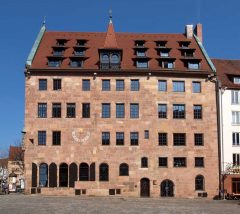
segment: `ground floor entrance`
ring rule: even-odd
[[[166,180],[162,181],[162,182],[160,186],[160,191],[161,197],[173,197],[174,195],[174,183],[170,180]]]
[[[150,180],[147,178],[142,178],[140,182],[140,196],[143,197],[150,197]]]

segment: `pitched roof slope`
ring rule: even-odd
[[[104,45],[104,48],[118,48],[117,42],[115,34],[113,24],[111,19],[108,26],[108,28],[107,33]]]
[[[240,85],[234,84],[232,78],[234,76],[239,76],[240,78],[240,60],[234,60],[216,59],[212,59],[217,71],[217,75],[222,84],[222,87],[226,87],[234,89],[234,88],[239,89],[240,89]]]

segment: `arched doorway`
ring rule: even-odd
[[[166,180],[162,181],[161,185],[160,189],[161,187],[161,197],[173,197],[174,195],[174,183],[170,180]]]
[[[150,180],[147,178],[142,178],[140,181],[140,196],[143,197],[150,197]]]
[[[66,163],[62,163],[59,168],[59,187],[68,187],[68,165]]]

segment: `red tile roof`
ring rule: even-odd
[[[12,161],[19,161],[23,160],[23,151],[21,147],[11,146],[10,145],[9,152],[9,160]]]
[[[108,27],[108,33],[94,32],[54,32],[46,31],[43,36],[33,61],[31,68],[40,69],[53,69],[47,66],[48,60],[47,56],[52,56],[52,47],[56,45],[56,39],[67,39],[66,48],[64,54],[64,59],[59,69],[71,69],[70,64],[70,57],[73,56],[74,49],[73,48],[76,44],[77,40],[87,40],[86,44],[87,48],[85,54],[87,58],[84,63],[83,69],[99,70],[99,49],[104,48],[118,48],[122,50],[122,54],[121,70],[135,70],[134,59],[136,57],[134,48],[136,40],[144,40],[147,48],[146,54],[149,59],[149,70],[160,70],[156,45],[156,41],[167,41],[166,47],[170,48],[170,57],[175,58],[175,70],[184,71],[189,70],[184,66],[183,57],[181,54],[179,43],[181,41],[187,41],[191,42],[189,48],[195,49],[195,58],[201,60],[201,70],[208,71],[212,71],[200,48],[195,39],[196,38],[189,39],[183,34],[157,34],[135,33],[114,33],[113,23],[110,23]]]
[[[231,89],[240,89],[240,85],[238,84],[234,84],[233,81],[232,77],[236,76],[240,77],[240,60],[232,60],[216,59],[212,59],[217,71],[217,75],[222,84],[222,87],[227,87]]]

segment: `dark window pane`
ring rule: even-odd
[[[122,163],[121,165],[120,163],[119,172],[119,176],[128,176],[129,174],[129,168],[128,164],[124,163]]]
[[[174,167],[186,167],[186,158],[184,157],[178,157],[174,158]]]
[[[116,91],[124,91],[124,80],[116,80]]]
[[[110,118],[110,108],[111,110],[110,105],[109,103],[104,103],[106,104],[102,104],[102,118]]]
[[[166,146],[167,144],[167,133],[158,133],[158,137],[159,145],[162,146]]]
[[[185,117],[185,105],[181,104],[174,104],[173,107],[173,118],[176,119],[184,119]]]
[[[125,116],[125,111],[124,104],[116,104],[116,118],[124,118]]]
[[[200,93],[201,91],[201,82],[192,82],[192,89],[193,93]]]
[[[67,103],[67,117],[70,118],[75,118],[76,114],[75,116],[76,112],[75,114],[76,110],[76,104],[74,103]]]
[[[52,144],[55,145],[61,145],[61,132],[59,131],[53,131],[52,136]]]
[[[82,90],[85,91],[90,91],[90,80],[86,79],[85,79],[83,80],[82,81]]]
[[[167,91],[167,81],[165,80],[159,80],[158,83],[158,91]]]
[[[196,133],[195,132],[194,137],[195,146],[203,146],[204,145],[203,134],[201,133]]]
[[[47,103],[38,103],[38,117],[41,118],[47,118]]]
[[[139,118],[139,104],[130,104],[130,118]]]
[[[184,92],[185,90],[185,82],[183,81],[173,81],[173,91],[176,92]]]
[[[204,167],[204,158],[202,157],[195,157],[195,167]]]
[[[143,157],[142,159],[141,157],[141,168],[148,168],[148,158],[147,157]]]
[[[116,132],[116,145],[124,145],[124,132]]]
[[[40,91],[45,90],[47,90],[47,79],[39,79],[39,89]]]
[[[52,117],[55,118],[61,118],[61,103],[53,103],[52,106]]]
[[[38,145],[46,145],[46,131],[38,131]]]
[[[167,105],[165,104],[158,104],[158,118],[167,118]]]
[[[90,118],[90,103],[83,103],[82,106],[82,117],[85,118]]]
[[[102,91],[110,91],[110,80],[102,80]]]
[[[39,186],[42,187],[48,187],[48,165],[46,163],[42,163],[41,165],[40,163],[39,170]]]
[[[194,112],[194,119],[202,119],[202,106],[200,105],[195,105],[193,106]]]
[[[196,175],[195,182],[195,190],[203,191],[204,189],[204,177],[201,175],[197,176]]]
[[[144,132],[144,137],[145,139],[149,139],[149,132],[150,131],[146,130]]]
[[[167,167],[168,165],[168,158],[166,157],[159,157],[159,167]]]
[[[131,132],[130,135],[130,139],[131,145],[138,145],[138,132]]]
[[[102,145],[110,145],[110,132],[102,132]]]
[[[174,140],[173,138],[174,142],[174,146],[185,146],[186,144],[186,134],[184,133],[174,133],[173,136]]]
[[[131,80],[131,91],[139,91],[139,80]]]
[[[99,168],[99,181],[109,181],[109,168],[107,164],[104,163],[100,165]]]
[[[53,90],[61,90],[61,79],[54,79],[53,82]]]

